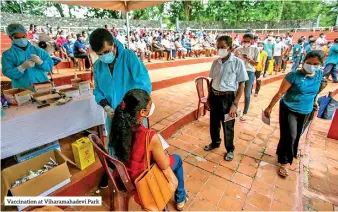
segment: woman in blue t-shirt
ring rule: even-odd
[[[264,113],[266,117],[270,117],[272,109],[277,102],[281,99],[279,112],[280,138],[276,153],[278,156],[278,161],[280,164],[279,174],[284,177],[288,176],[287,163],[292,164],[293,158],[297,156],[298,144],[301,136],[310,122],[312,117],[311,115],[313,110],[317,110],[318,106],[315,100],[318,93],[327,86],[326,85],[324,80],[322,84],[323,74],[319,67],[323,64],[324,56],[324,52],[320,50],[315,50],[308,53],[305,57],[303,67],[299,70],[288,73],[282,82],[278,92],[276,93],[268,107],[265,109]]]

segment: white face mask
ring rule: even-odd
[[[227,49],[219,49],[218,52],[220,58],[224,58],[224,57],[228,56],[229,53]]]
[[[249,43],[245,43],[244,42],[243,47],[247,48],[251,46],[251,44]]]
[[[304,69],[307,74],[311,74],[320,69],[320,66],[312,65],[304,63]]]
[[[259,46],[258,48],[261,52],[263,49],[263,47]]]
[[[154,102],[152,102],[151,107],[149,113],[146,117],[148,118],[149,117],[153,114],[155,109],[155,105]]]

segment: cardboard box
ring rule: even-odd
[[[18,163],[20,163],[35,157],[44,153],[47,152],[51,151],[55,149],[59,150],[61,153],[61,150],[60,145],[58,141],[54,141],[54,142],[43,145],[39,147],[34,148],[16,155],[15,154],[15,159],[16,159]]]
[[[53,192],[59,188],[70,182],[71,175],[68,168],[67,163],[69,161],[62,153],[57,150],[53,150],[40,155],[31,159],[4,169],[1,173],[2,174],[1,181],[1,202],[3,205],[5,196],[7,196],[9,190],[13,196],[46,196]],[[50,161],[50,157],[54,159],[59,165],[48,171],[16,187],[12,188],[12,184],[18,179],[24,177],[31,170],[35,171],[41,169],[46,163]],[[21,210],[27,206],[18,207],[19,210]]]
[[[31,99],[31,97],[32,91],[24,89],[14,88],[12,89],[4,90],[3,93],[9,104],[14,105],[19,105],[19,106],[25,103],[30,101]]]
[[[79,89],[80,95],[87,94],[91,93],[90,92],[90,81],[88,81],[82,80],[78,78],[79,79],[72,79],[72,84],[73,88]]]
[[[79,169],[83,170],[95,162],[95,158],[93,146],[88,137],[85,137],[78,139],[76,142],[72,143],[72,148],[75,161],[76,164]]]
[[[80,95],[89,94],[90,92],[90,81],[82,81],[84,82],[80,82],[78,88],[79,86]]]
[[[33,84],[33,86],[35,93],[42,93],[51,92],[53,89],[53,85],[49,82],[45,82],[41,83],[37,83]]]
[[[59,93],[66,96],[67,97],[74,97],[72,98],[77,97],[80,95],[79,89],[75,88],[66,88],[68,89],[63,89],[59,91]]]
[[[46,93],[37,93],[33,95],[33,97],[39,105],[40,104],[51,104],[55,102],[56,101],[61,98],[61,95],[58,93],[44,92]]]

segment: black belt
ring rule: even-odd
[[[234,91],[218,91],[214,89],[212,89],[213,94],[215,94],[217,96],[231,95],[234,94]]]

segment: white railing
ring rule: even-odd
[[[269,29],[250,29],[256,31],[256,33],[262,32],[262,33],[270,31],[277,31],[277,33],[291,31],[295,32],[300,31],[323,31],[327,30],[331,32],[332,32],[334,27],[332,26],[329,26],[325,27],[319,27],[299,28],[289,28]],[[59,27],[62,29],[67,30],[67,32],[74,32],[79,33],[79,31],[77,30],[86,29],[90,29],[92,30],[98,28],[103,28],[103,26],[91,27],[86,26],[82,27]],[[210,31],[222,32],[237,33],[244,32],[249,29],[205,29],[203,30]],[[6,33],[6,27],[8,26],[2,26],[1,30]],[[160,28],[147,28],[147,30],[157,30]],[[189,30],[194,32],[196,31],[200,31],[200,29],[189,29]],[[124,28],[117,28],[115,29],[121,30]],[[38,26],[39,29],[45,26]],[[28,29],[29,29],[29,26],[24,26]],[[55,26],[53,30],[56,30]]]

